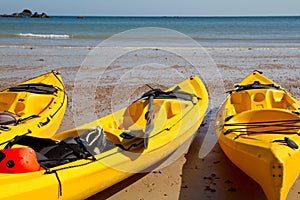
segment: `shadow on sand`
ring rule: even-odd
[[[104,200],[110,197],[115,194],[124,189],[135,182],[147,175],[149,173],[138,173],[110,187],[106,189],[101,192],[98,193],[87,199],[88,200]]]

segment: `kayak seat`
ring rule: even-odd
[[[244,112],[242,111],[250,110],[251,108],[251,100],[250,95],[246,92],[248,91],[242,91],[238,92],[233,92],[231,95],[230,101],[232,105],[233,105],[236,112],[237,113]]]
[[[279,108],[286,109],[287,107],[287,103],[285,99],[285,95],[284,91],[278,90],[270,90],[267,92],[272,106],[272,108]]]
[[[231,100],[230,98],[231,104],[240,104],[242,101],[242,93],[240,92],[235,92],[231,94]]]
[[[286,95],[285,95],[284,91],[278,90],[254,89],[256,90],[251,90],[245,91],[235,92],[231,94],[231,103],[234,107],[237,114],[238,113],[248,110],[252,109],[273,108],[280,108],[285,109],[288,107],[289,103],[285,100]]]
[[[165,103],[164,106],[166,110],[167,116],[168,120],[169,119],[181,113],[181,110],[184,109],[180,107],[182,106],[178,101],[174,102],[169,101]]]
[[[147,102],[145,101],[139,101],[127,106],[129,107],[125,110],[120,127],[122,129],[141,129],[143,128],[145,123],[144,116],[144,109],[147,104]],[[132,127],[134,124],[135,128]]]
[[[13,112],[14,103],[16,98],[17,98],[18,94],[19,93],[10,92],[6,92],[4,93],[0,93],[0,111],[8,111]]]
[[[130,106],[126,110],[122,118],[124,120],[120,123],[119,128],[122,129],[129,130],[131,131],[142,130],[145,128],[146,124],[145,113],[146,113],[148,108],[147,106],[147,102],[146,101],[144,102],[138,102],[134,103],[134,104],[138,103],[136,107],[134,108]],[[161,106],[158,101],[157,103],[153,104],[154,115],[154,119],[158,118],[160,119],[164,119],[166,118],[161,118],[159,115],[166,110],[162,109],[161,110]]]

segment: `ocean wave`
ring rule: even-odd
[[[23,37],[40,38],[44,38],[59,39],[65,39],[70,38],[70,35],[65,35],[67,34],[62,35],[52,34],[39,34],[27,33],[23,34],[25,33],[20,33],[15,35],[18,35],[16,36]]]
[[[224,41],[231,42],[229,41],[236,42],[265,43],[276,42],[299,43],[300,39],[300,36],[286,37],[272,37],[268,38],[262,37],[207,37],[191,36],[191,38],[197,41],[205,41],[209,42],[214,41],[212,42]],[[95,35],[63,34],[44,34],[24,33],[14,34],[0,33],[0,38],[28,38],[61,39],[65,39],[96,40],[104,40],[111,37],[111,35],[104,34],[100,35],[96,34]],[[121,40],[126,40],[130,41],[134,40],[145,41],[149,41],[149,39],[165,41],[163,40],[183,40],[179,37],[165,37],[163,36],[155,38],[156,37],[133,36],[128,36],[124,37],[120,36],[114,36],[110,39]]]

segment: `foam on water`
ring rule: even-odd
[[[17,36],[24,37],[39,38],[46,38],[61,39],[70,38],[70,36],[65,34],[64,35],[50,34],[41,34],[25,33],[21,33],[17,34]]]

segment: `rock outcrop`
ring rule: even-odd
[[[24,9],[21,13],[5,14],[0,15],[0,17],[21,17],[19,18],[23,17],[38,18],[49,18],[49,17],[46,13],[42,13],[40,14],[36,12],[34,12],[34,15],[31,10],[27,9]]]

